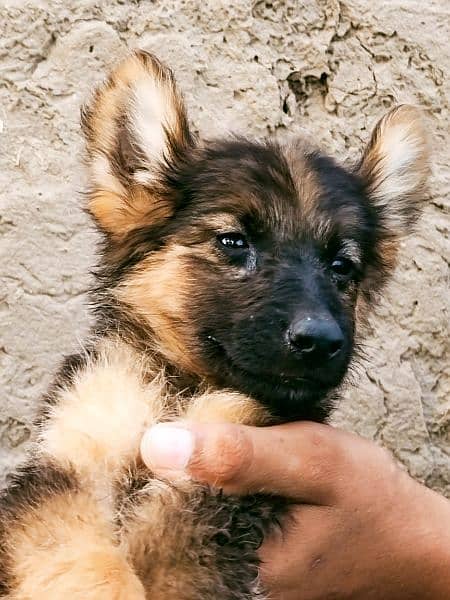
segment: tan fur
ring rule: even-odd
[[[98,358],[77,376],[72,386],[62,392],[58,402],[52,409],[48,423],[42,430],[40,436],[40,452],[64,467],[71,465],[82,478],[88,477],[90,486],[93,482],[112,481],[122,473],[127,466],[138,459],[140,440],[145,429],[155,423],[177,417],[199,422],[233,422],[246,424],[267,423],[270,414],[255,400],[237,392],[227,391],[208,391],[190,400],[184,410],[181,400],[177,411],[172,398],[168,398],[164,376],[157,367],[118,339],[113,338],[102,341]]]
[[[170,362],[191,372],[202,373],[202,365],[196,360],[195,346],[198,342],[191,324],[185,320],[186,308],[192,301],[192,287],[195,283],[195,279],[189,277],[189,258],[200,257],[213,264],[218,262],[212,247],[212,243],[208,241],[188,247],[175,243],[143,260],[139,267],[129,274],[115,291],[116,297],[130,307],[142,317],[155,334],[155,342],[159,349]],[[226,221],[219,220],[222,226]],[[185,348],[191,349],[186,353]]]
[[[172,213],[171,205],[156,200],[153,194],[139,185],[134,185],[126,194],[113,193],[113,189],[120,188],[120,183],[112,175],[108,175],[112,182],[110,186],[111,190],[98,189],[92,193],[89,206],[91,212],[103,229],[118,237],[122,237],[137,227],[150,224],[157,220],[167,219]],[[102,183],[106,186],[106,180]]]
[[[84,600],[143,600],[145,596],[142,584],[133,572],[120,551],[113,542],[114,528],[110,514],[105,514],[97,500],[87,491],[66,496],[51,498],[43,505],[21,517],[20,524],[10,529],[8,542],[12,561],[14,565],[13,574],[15,581],[14,592],[7,596],[8,600],[29,600],[39,598],[50,600],[61,600],[65,598]]]
[[[93,154],[100,153],[108,157],[115,148],[117,133],[117,122],[120,116],[130,109],[130,97],[136,90],[136,86],[142,86],[148,84],[154,98],[153,103],[159,108],[158,118],[160,123],[159,127],[165,126],[176,132],[179,126],[179,112],[183,109],[180,105],[173,80],[163,72],[159,63],[148,55],[143,53],[135,53],[122,62],[111,75],[103,87],[98,89],[88,110],[91,114],[90,125],[91,134],[88,138],[88,152]],[[135,107],[136,111],[141,109],[140,105]],[[93,175],[95,179],[96,174],[94,169]],[[147,102],[152,102],[150,97]]]
[[[87,149],[92,187],[89,209],[99,225],[106,231],[115,236],[123,236],[137,226],[170,216],[171,212],[170,205],[158,199],[154,190],[159,190],[157,178],[148,174],[157,172],[157,165],[171,154],[172,146],[168,139],[175,140],[181,145],[187,145],[188,141],[183,127],[186,118],[183,104],[170,71],[163,69],[157,60],[144,53],[136,52],[120,64],[103,86],[97,90],[90,103],[83,111],[83,124],[87,141]],[[114,157],[118,150],[119,127],[123,128],[121,135],[128,138],[127,143],[138,147],[142,150],[141,164],[134,174],[117,173]],[[127,180],[127,189],[121,180],[124,176]]]
[[[61,393],[58,403],[52,409],[48,424],[41,433],[41,451],[51,457],[63,466],[72,465],[81,476],[111,480],[116,475],[137,456],[141,436],[145,428],[157,422],[164,414],[164,379],[154,372],[150,383],[144,383],[145,374],[149,367],[137,353],[118,339],[110,339],[102,342],[98,358],[77,376],[73,385]]]
[[[41,434],[40,453],[64,467],[74,467],[81,481],[81,491],[50,498],[45,504],[22,515],[19,525],[9,530],[9,554],[14,566],[15,591],[7,600],[27,600],[36,597],[36,590],[42,590],[42,597],[54,600],[67,596],[71,598],[131,600],[145,598],[142,585],[126,562],[127,555],[145,583],[145,573],[151,571],[152,577],[163,578],[167,589],[167,575],[182,533],[189,534],[189,526],[180,522],[177,537],[164,535],[161,526],[165,515],[177,513],[177,502],[182,509],[182,498],[164,484],[153,483],[152,500],[138,504],[127,518],[127,525],[117,540],[114,522],[117,486],[131,465],[139,465],[139,444],[143,432],[151,423],[176,417],[199,422],[226,421],[249,423],[265,423],[269,415],[253,400],[235,392],[206,392],[190,402],[185,410],[181,401],[175,413],[173,398],[166,402],[165,382],[161,371],[153,372],[151,360],[146,361],[127,345],[114,338],[102,342],[98,357],[79,374],[72,386],[62,392]],[[158,593],[158,579],[152,581],[152,599],[177,598],[182,588],[186,591],[192,578],[192,563],[183,575],[182,565],[177,571],[173,596],[163,596]],[[150,536],[158,550],[158,569],[151,568],[146,555]],[[185,482],[186,490],[192,489],[193,483]],[[167,510],[171,502],[173,512]]]
[[[269,412],[259,403],[252,399],[236,392],[212,391],[196,397],[190,402],[184,414],[185,418],[192,421],[202,423],[223,422],[240,423],[246,425],[263,425],[269,423],[271,419]]]
[[[292,179],[297,189],[298,197],[301,201],[302,210],[308,211],[314,210],[317,204],[316,200],[317,194],[320,190],[320,184],[315,174],[308,166],[304,157],[306,153],[315,151],[316,149],[313,145],[302,140],[295,139],[285,146],[284,151],[284,155],[292,175]]]
[[[209,215],[207,220],[199,220],[199,224],[200,228],[203,225],[209,228],[214,230],[218,233],[227,233],[227,232],[239,230],[241,226],[238,220],[234,215],[226,213],[214,213],[216,214]]]
[[[307,163],[304,157],[304,153],[312,153],[317,149],[310,143],[302,140],[289,143],[284,150],[284,154],[289,167],[301,206],[302,220],[305,224],[307,223],[312,235],[319,240],[327,240],[332,223],[328,216],[324,215],[319,206],[317,199],[322,193],[321,184],[315,172],[309,168]]]
[[[121,285],[116,292],[117,297],[135,310],[157,334],[158,349],[162,351],[167,358],[174,361],[179,367],[191,369],[198,366],[193,364],[193,356],[184,350],[191,340],[192,334],[190,324],[185,322],[185,303],[189,301],[189,278],[185,277],[187,266],[184,260],[189,254],[189,250],[182,246],[174,245],[166,250],[144,260],[138,271],[131,274]]]
[[[419,198],[424,193],[429,171],[429,144],[422,112],[414,106],[406,105],[400,105],[392,110],[379,121],[373,133],[372,138],[364,154],[360,169],[360,173],[369,183],[368,191],[375,204],[381,207],[388,205],[393,206],[399,202],[400,212],[403,205],[407,207],[413,197]],[[404,219],[400,218],[401,213],[393,208],[390,213],[389,227],[400,234],[404,232]]]

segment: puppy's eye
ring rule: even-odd
[[[350,259],[343,257],[336,257],[331,264],[331,268],[338,276],[346,278],[350,277],[353,273],[355,268],[353,263]]]
[[[234,251],[242,251],[248,249],[249,245],[247,239],[241,233],[233,232],[229,232],[231,233],[219,234],[217,237],[219,244],[228,250]]]

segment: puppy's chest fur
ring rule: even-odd
[[[88,598],[103,598],[100,592],[90,591],[87,574],[81,572],[82,581],[70,581],[70,571],[78,571],[81,555],[89,556],[108,546],[115,549],[139,580],[147,597],[166,599],[253,599],[265,597],[258,584],[257,551],[265,534],[278,525],[287,505],[280,499],[261,496],[238,498],[187,480],[174,484],[156,479],[139,461],[139,442],[145,428],[154,423],[176,417],[199,421],[265,422],[266,415],[255,401],[238,393],[206,389],[193,396],[174,399],[173,390],[162,370],[119,339],[104,339],[91,357],[74,361],[69,384],[59,382],[53,392],[42,423],[35,454],[32,458],[33,469],[47,468],[56,482],[46,489],[40,481],[40,497],[33,506],[28,505],[27,474],[19,475],[5,504],[3,546],[7,568],[0,580],[5,589],[14,590],[18,598],[24,597],[28,586],[37,585],[42,576],[52,582],[48,593],[55,593],[56,570],[61,576],[61,589],[85,590]],[[58,558],[58,549],[69,543],[78,547],[72,559],[70,554]],[[42,528],[53,542],[42,545]],[[103,559],[103,569],[107,569],[110,558],[107,553]],[[67,483],[58,490],[58,479],[64,477]]]
[[[279,521],[287,508],[284,500],[256,495],[244,498],[224,495],[207,487],[191,485],[174,487],[160,481],[150,481],[147,475],[140,481],[138,476],[132,480],[132,487],[138,486],[139,491],[129,494],[125,489],[125,497],[119,505],[120,537],[136,572],[153,598],[200,598],[249,599],[266,598],[258,582],[258,568],[257,550],[266,534],[279,525]]]

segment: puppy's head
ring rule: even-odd
[[[367,308],[394,266],[398,239],[409,231],[418,216],[427,174],[427,147],[419,113],[408,105],[391,110],[378,124],[357,167],[348,170],[300,140],[284,146],[233,139],[198,144],[191,134],[181,96],[177,91],[171,72],[150,55],[139,51],[119,65],[83,113],[91,181],[89,210],[105,237],[99,310],[114,328],[133,322],[136,340],[187,374],[252,395],[269,406],[281,418],[322,418],[327,410],[327,399],[343,380],[353,354],[356,314]]]

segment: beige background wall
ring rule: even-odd
[[[29,434],[29,425],[39,395],[51,379],[52,370],[63,352],[78,348],[88,321],[83,302],[96,239],[80,209],[82,188],[79,107],[91,87],[127,48],[137,46],[153,50],[173,66],[187,98],[195,127],[207,136],[229,129],[260,135],[306,129],[338,156],[355,158],[376,119],[397,100],[410,100],[426,108],[434,151],[434,172],[429,203],[417,234],[404,245],[402,263],[386,299],[371,322],[376,332],[366,343],[370,360],[357,373],[358,389],[350,391],[335,420],[390,447],[416,477],[450,496],[450,401],[448,308],[449,208],[448,72],[450,51],[449,4],[446,0],[352,0],[260,1],[240,0],[53,0],[0,0],[0,468],[0,482],[8,468],[21,459]]]

